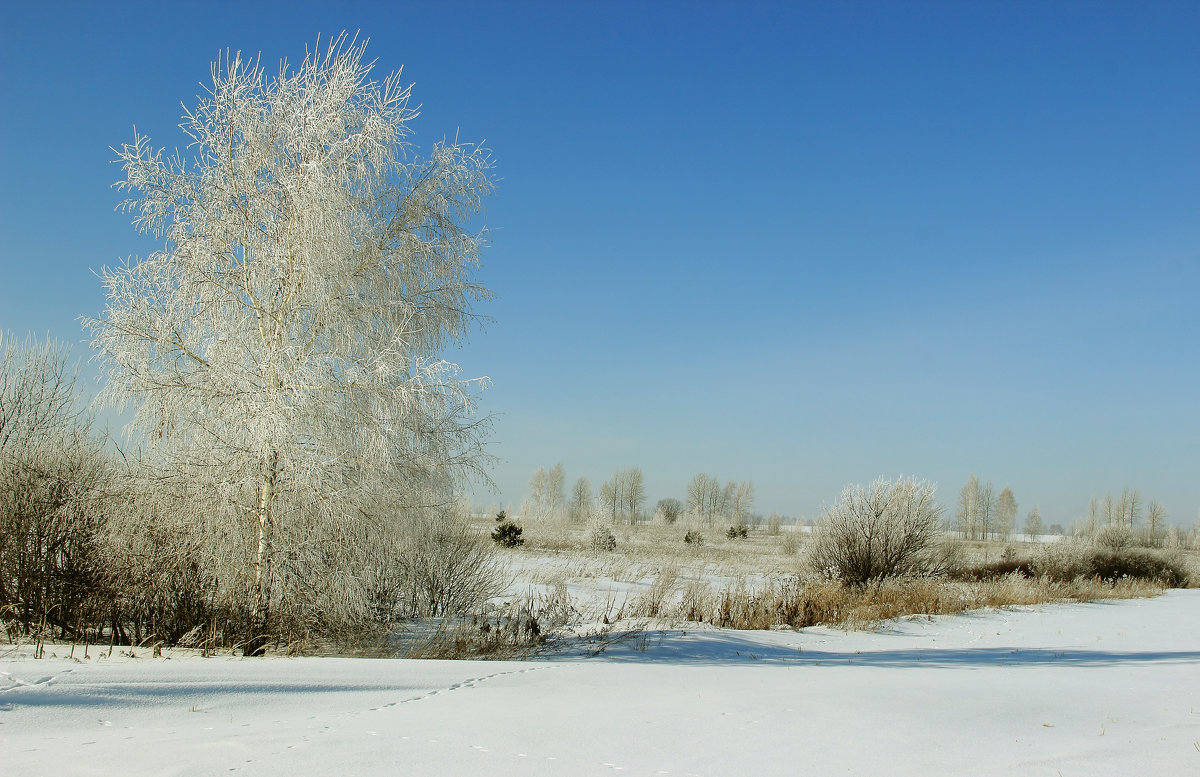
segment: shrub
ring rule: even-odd
[[[1051,544],[1032,560],[1030,576],[1043,577],[1059,582],[1069,582],[1081,579],[1096,578],[1112,583],[1125,579],[1153,581],[1169,587],[1184,587],[1190,583],[1190,575],[1184,557],[1177,553],[1130,547],[1115,549],[1108,547],[1093,547],[1077,541]]]
[[[1096,546],[1102,548],[1113,551],[1121,551],[1132,546],[1134,537],[1132,530],[1124,525],[1114,524],[1109,524],[1100,528],[1096,533],[1093,541]]]
[[[796,555],[800,547],[802,536],[798,530],[794,529],[782,532],[781,550],[784,555],[791,556]]]
[[[680,500],[672,498],[664,498],[658,502],[655,509],[655,513],[661,516],[662,520],[665,525],[673,525],[682,513],[683,506]]]
[[[748,528],[744,525],[739,525],[735,526],[730,526],[725,535],[730,539],[744,539],[748,537]]]
[[[591,530],[588,539],[588,544],[591,549],[601,551],[611,551],[615,550],[617,543],[616,538],[608,527],[601,525],[596,525]]]
[[[1123,578],[1148,580],[1158,582],[1169,587],[1183,587],[1188,584],[1189,576],[1182,557],[1177,554],[1166,554],[1147,549],[1127,548],[1123,550],[1096,549],[1087,556],[1087,577],[1097,577],[1109,583],[1114,583]]]
[[[700,546],[703,545],[703,535],[697,530],[689,530],[684,536],[684,543],[688,545]]]
[[[421,617],[474,614],[492,598],[501,594],[509,582],[500,555],[471,524],[465,509],[448,506],[421,512],[411,518],[399,552],[400,572],[400,616]]]
[[[495,528],[491,533],[491,539],[496,543],[504,547],[518,547],[524,545],[523,531],[522,527],[504,519]]]
[[[810,561],[815,570],[828,578],[856,584],[898,575],[918,575],[933,571],[937,566],[937,543],[943,511],[934,500],[936,488],[933,484],[915,479],[890,481],[880,478],[867,486],[847,486],[837,503],[827,509],[816,527],[811,544]]]
[[[1027,578],[1037,577],[1031,560],[1010,559],[1002,558],[995,561],[959,567],[950,572],[950,577],[957,580],[968,581],[984,581],[995,580],[1015,573]]]

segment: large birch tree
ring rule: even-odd
[[[175,471],[203,482],[215,498],[233,503],[253,528],[246,559],[253,568],[249,615],[257,636],[268,628],[276,551],[273,541],[282,496],[353,506],[345,516],[371,512],[392,498],[413,504],[446,499],[452,486],[479,470],[487,421],[476,416],[476,398],[486,379],[464,380],[442,352],[462,342],[478,320],[472,305],[489,294],[473,280],[484,236],[473,224],[493,186],[490,157],[484,149],[457,141],[436,143],[427,157],[418,156],[407,139],[415,112],[399,70],[375,81],[363,42],[342,35],[309,51],[295,69],[283,61],[275,74],[238,54],[219,58],[195,107],[184,111],[181,127],[191,141],[186,151],[167,156],[139,133],[116,153],[126,176],[117,183],[137,229],[164,241],[162,250],[102,273],[108,300],[103,314],[86,322],[106,378],[102,399],[117,408],[133,407],[132,424]],[[262,639],[254,636],[247,652],[261,651]]]

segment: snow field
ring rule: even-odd
[[[526,662],[464,662],[318,658],[204,659],[179,653],[168,659],[114,657],[80,662],[60,657],[36,660],[10,650],[0,663],[0,742],[5,774],[308,775],[388,774],[405,775],[852,775],[1174,775],[1200,772],[1200,592],[1185,589],[1152,599],[1046,606],[894,621],[875,632],[843,632],[819,627],[800,631],[734,632],[702,627],[653,631],[605,644],[597,657],[581,658],[595,643],[553,658]]]

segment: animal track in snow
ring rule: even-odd
[[[506,671],[467,679],[450,685],[446,687],[432,690],[420,695],[394,702],[390,702],[368,710],[376,712],[400,705],[423,700],[465,688],[474,688],[485,682],[502,676],[515,675],[552,668],[548,666],[538,666]]]

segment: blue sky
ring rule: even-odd
[[[117,212],[111,147],[130,140],[134,124],[158,146],[182,145],[177,118],[225,47],[296,61],[316,35],[361,29],[382,73],[402,66],[422,107],[414,140],[424,146],[446,134],[488,141],[503,178],[485,219],[493,232],[480,279],[500,296],[482,310],[496,322],[450,359],[495,380],[483,403],[495,418],[496,494],[479,493],[479,501],[518,501],[534,469],[563,461],[569,482],[584,474],[597,485],[619,466],[642,466],[652,499],[679,496],[697,471],[756,482],[758,510],[813,517],[846,483],[902,474],[934,479],[947,506],[970,474],[1013,488],[1022,516],[1036,504],[1047,522],[1070,523],[1092,496],[1131,487],[1163,502],[1175,522],[1192,523],[1200,507],[1200,16],[1196,3],[287,3],[46,3],[4,5],[0,121],[0,329],[52,334],[87,352],[76,316],[99,313],[105,300],[92,270],[153,248]]]

